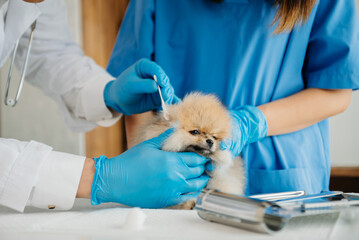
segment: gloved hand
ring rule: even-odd
[[[231,129],[232,137],[222,142],[221,143],[221,149],[223,150],[227,149],[231,151],[234,157],[239,155],[245,145],[258,141],[262,139],[267,136],[268,129],[267,122],[264,113],[256,107],[246,105],[230,111],[232,118],[232,131]]]
[[[96,170],[91,192],[91,203],[95,205],[106,202],[115,202],[127,205],[148,208],[161,208],[178,204],[197,197],[199,191],[205,187],[209,178],[207,175],[202,175],[204,171],[204,166],[208,159],[191,152],[175,153],[177,152],[168,152],[160,150],[163,142],[173,131],[173,128],[157,137],[139,144],[120,155],[108,160],[104,155],[94,161]]]
[[[168,104],[180,102],[180,99],[174,94],[174,90],[169,81],[169,79],[161,67],[154,62],[147,59],[141,59],[127,69],[115,80],[109,82],[105,87],[103,95],[106,106],[118,112],[128,115],[141,113],[156,109],[161,111],[161,102],[158,90],[157,84],[152,77],[156,74],[158,83],[161,88],[161,91],[164,101]]]

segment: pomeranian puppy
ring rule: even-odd
[[[233,159],[231,153],[227,150],[221,150],[220,146],[220,142],[225,139],[230,137],[231,119],[228,111],[216,96],[210,94],[206,95],[196,92],[187,95],[184,99],[182,103],[168,106],[169,121],[165,120],[162,113],[157,113],[140,127],[138,129],[133,140],[136,144],[159,135],[172,126],[175,128],[173,134],[167,138],[161,150],[176,152],[195,152],[203,156],[210,158],[215,169],[207,174],[211,177],[206,187],[209,189],[216,189],[224,192],[236,194],[243,194],[245,181],[244,176],[243,163],[241,158],[237,157]],[[195,202],[195,198],[185,203],[172,207],[178,209],[193,209]]]

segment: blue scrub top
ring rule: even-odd
[[[197,90],[208,93],[215,93],[229,109],[243,105],[251,105],[256,106],[289,96],[306,88],[345,89],[359,89],[359,75],[358,18],[354,0],[323,0],[316,4],[309,18],[304,25],[298,26],[290,32],[274,35],[271,23],[277,10],[272,6],[273,1],[257,0],[228,0],[221,3],[216,3],[210,0],[131,0],[125,16],[107,70],[116,77],[138,59],[145,57],[157,62],[167,73],[178,97],[183,97],[188,92]],[[270,137],[244,147],[242,154],[244,159],[247,178],[246,194],[252,194],[305,189],[307,193],[317,193],[328,189],[330,174],[330,152],[328,119],[301,130],[288,134]]]

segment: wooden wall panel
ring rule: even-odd
[[[94,59],[97,63],[103,67],[106,67],[114,45],[118,30],[126,10],[128,4],[128,0],[82,0],[82,14],[83,36],[83,47],[85,54]],[[124,121],[122,120],[113,126],[108,128],[98,127],[92,131],[86,134],[86,155],[89,157],[95,157],[101,155],[105,155],[108,157],[118,156],[125,148],[125,140]]]
[[[329,189],[332,190],[338,190],[346,192],[359,192],[359,167],[332,167],[331,172],[330,186]]]
[[[359,179],[359,167],[332,167],[331,172],[331,177],[358,177]]]

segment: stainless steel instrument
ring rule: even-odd
[[[354,193],[332,192],[324,192],[320,194],[310,195],[305,195],[304,191],[287,192],[270,194],[256,195],[248,197],[224,193],[216,190],[203,190],[199,196],[195,208],[202,219],[232,226],[265,233],[273,233],[281,230],[291,218],[298,217],[338,212],[343,209],[353,206],[359,206],[359,194]]]

